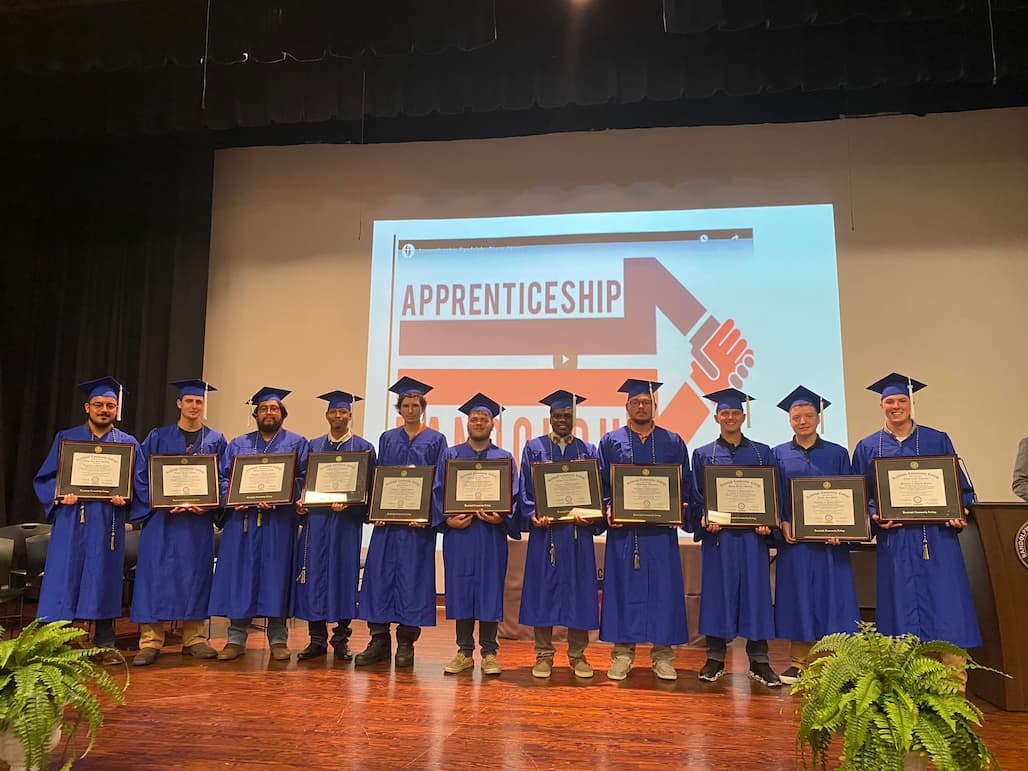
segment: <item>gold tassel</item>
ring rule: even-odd
[[[300,584],[306,584],[306,567],[303,567],[300,572],[298,580]]]
[[[80,503],[80,516],[79,523],[84,525],[85,521],[84,508],[84,503]]]
[[[637,550],[634,554],[634,569],[638,570],[640,567],[640,556]]]
[[[262,525],[262,511],[258,509],[257,516],[257,526],[259,529]]]
[[[110,546],[110,550],[113,551],[115,550],[115,533],[113,532],[111,533]]]
[[[244,513],[243,532],[244,534],[248,532],[248,523],[249,519],[248,516],[248,512]]]
[[[551,565],[555,565],[555,547],[552,541],[549,545],[549,557]]]
[[[930,556],[927,537],[926,530],[923,525],[923,547],[922,558],[926,561],[930,560]]]

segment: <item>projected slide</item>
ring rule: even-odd
[[[507,408],[493,440],[519,458],[525,440],[548,431],[547,410],[536,400],[560,387],[588,398],[578,411],[578,435],[593,442],[625,421],[625,396],[616,390],[628,376],[664,382],[657,396],[658,423],[681,434],[691,447],[717,436],[711,405],[701,394],[732,385],[753,394],[753,424],[746,434],[773,445],[791,437],[787,416],[774,406],[800,382],[823,394],[834,404],[827,414],[827,438],[847,445],[833,214],[831,205],[679,211],[603,213],[476,219],[375,222],[365,431],[370,436],[401,423],[385,389],[406,374],[433,385],[427,419],[453,443],[465,440],[463,417],[455,408],[480,390]]]

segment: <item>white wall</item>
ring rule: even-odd
[[[371,224],[376,219],[495,216],[568,212],[706,208],[831,202],[835,204],[849,436],[859,439],[881,425],[877,398],[863,387],[894,369],[930,384],[916,399],[919,421],[948,431],[968,464],[982,499],[1007,500],[1016,441],[1028,432],[1020,397],[1028,392],[1028,366],[1020,342],[1028,317],[1020,292],[1028,285],[1028,108],[914,117],[888,117],[807,124],[616,131],[491,140],[361,146],[321,145],[219,151],[216,158],[205,375],[221,389],[211,400],[211,423],[231,437],[246,430],[246,398],[263,384],[293,389],[288,427],[309,436],[324,432],[323,405],[307,397],[333,388],[363,389],[368,321]],[[774,444],[790,435],[784,416],[779,430],[762,426],[753,436]],[[819,289],[797,280],[795,302]]]

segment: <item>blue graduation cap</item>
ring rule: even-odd
[[[661,382],[644,380],[632,378],[628,378],[618,390],[618,392],[626,393],[628,399],[630,399],[644,394],[648,394],[652,397],[654,393],[664,384]]]
[[[905,395],[912,398],[913,393],[924,388],[927,385],[899,373],[893,372],[867,387],[866,389],[880,394],[882,399],[895,395]]]
[[[281,403],[285,397],[289,395],[292,391],[272,387],[264,386],[259,390],[248,400],[247,404],[256,406],[263,402],[273,400]]]
[[[351,410],[354,402],[363,400],[362,397],[340,390],[333,390],[319,396],[317,398],[328,402],[327,410],[338,409],[344,409]]]
[[[200,396],[206,398],[207,393],[218,390],[218,389],[202,379],[185,379],[181,380],[170,381],[170,385],[179,389],[179,398],[187,396]]]
[[[911,420],[915,419],[914,401],[913,394],[927,385],[900,373],[893,372],[867,387],[866,389],[880,394],[880,401],[890,396],[903,395],[908,397],[910,401]]]
[[[804,404],[812,406],[818,414],[819,414],[832,403],[804,386],[800,385],[781,401],[777,406],[788,413],[793,407]]]
[[[116,419],[120,421],[122,417],[122,401],[123,395],[128,392],[119,381],[112,377],[108,376],[84,382],[78,385],[78,389],[87,395],[87,401],[91,400],[96,396],[112,398],[116,400],[118,405]]]
[[[749,404],[754,399],[750,395],[735,388],[728,388],[706,394],[702,397],[715,403],[715,413],[727,409],[741,410],[745,412],[747,429],[751,424]]]
[[[412,394],[424,396],[433,389],[433,387],[408,376],[403,376],[387,390],[401,396]]]
[[[579,404],[585,401],[586,397],[564,390],[557,390],[539,400],[539,402],[553,409],[573,409],[575,405]]]
[[[808,405],[812,407],[818,415],[822,416],[820,429],[822,434],[824,431],[824,420],[823,411],[832,403],[823,397],[802,385],[801,385],[796,388],[777,405],[781,409],[789,413],[793,407],[800,405]]]
[[[473,411],[485,411],[489,413],[492,418],[496,418],[504,409],[500,404],[484,394],[479,392],[457,409],[462,413],[469,416]]]

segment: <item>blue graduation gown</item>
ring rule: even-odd
[[[153,624],[165,621],[206,619],[207,615],[213,571],[214,546],[213,513],[196,514],[187,512],[172,514],[165,510],[142,512],[144,523],[140,541],[131,613],[132,622]],[[152,455],[187,455],[185,440],[177,424],[171,424],[151,431],[140,447],[147,464]],[[204,426],[189,454],[221,456],[226,447],[225,437],[219,432]]]
[[[776,637],[799,641],[814,641],[832,632],[856,632],[859,613],[848,545],[832,546],[825,543],[808,542],[788,543],[783,538],[777,541],[775,615]],[[792,441],[776,446],[773,451],[780,481],[780,517],[782,521],[791,521],[790,480],[798,477],[850,475],[852,470],[848,451],[840,445],[817,438],[815,445],[807,452]]]
[[[87,424],[58,432],[48,455],[34,478],[34,491],[44,508],[46,519],[52,526],[37,614],[43,621],[112,619],[121,616],[124,561],[125,521],[149,509],[148,474],[137,439],[114,427],[100,441],[134,445],[133,497],[125,507],[116,507],[104,501],[81,501],[72,506],[54,504],[61,441],[96,441]],[[80,522],[80,514],[84,510],[85,522]],[[112,532],[114,536],[114,549],[110,548]]]
[[[311,621],[349,620],[355,617],[357,608],[362,528],[367,516],[367,504],[347,506],[342,512],[334,512],[330,506],[309,507],[309,514],[302,517],[294,553],[292,616]],[[375,447],[361,437],[353,436],[337,446],[331,444],[326,435],[308,442],[308,453],[340,451],[347,452],[371,452],[369,474],[373,473],[376,458]],[[301,583],[301,573],[305,580]]]
[[[492,445],[479,454],[465,442],[447,449],[439,456],[433,493],[433,525],[443,531],[443,554],[446,614],[448,619],[474,619],[499,622],[503,619],[503,593],[508,557],[507,535],[520,538],[517,519],[515,492],[518,488],[517,467],[512,468],[512,496],[515,512],[495,526],[473,517],[469,527],[462,529],[452,529],[447,526],[443,508],[446,467],[446,460],[453,459],[471,460],[480,459],[493,460],[514,458],[509,452]]]
[[[965,648],[977,647],[982,642],[963,558],[958,541],[958,531],[942,524],[906,524],[898,528],[885,529],[874,527],[877,540],[877,623],[880,632],[889,635],[911,633],[925,640],[944,640]],[[881,430],[861,440],[854,451],[854,473],[867,475],[869,495],[875,495],[872,458],[923,455],[957,455],[948,434],[925,426],[917,425],[911,435],[901,442],[888,432]],[[962,500],[966,507],[973,498],[970,485],[961,471]],[[927,537],[930,559],[923,560],[923,537]]]
[[[276,506],[260,512],[261,524],[258,528],[258,509],[254,506],[239,512],[227,506],[210,600],[209,615],[224,616],[231,618],[285,617],[289,610],[290,588],[293,577],[292,553],[297,516],[293,502]],[[282,429],[268,446],[256,431],[232,439],[223,455],[220,472],[223,504],[227,496],[233,460],[238,455],[297,452],[296,476],[294,480],[294,500],[299,495],[306,471],[308,442],[303,436]],[[244,533],[244,522],[249,523]]]
[[[592,528],[579,527],[573,523],[555,524],[548,528],[534,527],[531,522],[535,507],[531,464],[583,459],[598,459],[598,452],[595,446],[577,438],[562,449],[546,435],[530,440],[524,447],[520,470],[519,514],[521,529],[529,533],[519,617],[520,624],[542,627],[557,626],[588,630],[599,628],[599,613],[597,597],[597,576],[592,533],[602,532],[603,522],[599,519]],[[553,563],[550,558],[551,542],[554,550]]]
[[[397,623],[412,626],[434,626],[436,622],[435,557],[437,534],[432,527],[419,528],[403,523],[374,527],[366,557],[358,611],[358,617],[371,623]],[[378,466],[434,466],[447,446],[445,436],[427,426],[411,440],[402,426],[382,433],[379,441]]]
[[[749,640],[767,640],[775,634],[771,594],[769,560],[769,537],[757,535],[752,528],[723,528],[715,535],[702,528],[701,520],[705,513],[704,470],[707,465],[774,466],[774,460],[770,446],[744,438],[733,455],[727,445],[719,440],[695,449],[692,460],[692,504],[689,517],[695,540],[702,542],[702,587],[699,628],[702,634],[729,639],[741,636]]]
[[[676,645],[687,641],[688,633],[681,562],[676,528],[661,526],[626,526],[607,529],[600,629],[600,640],[617,643],[647,642],[659,645]],[[657,426],[643,444],[637,434],[626,427],[608,433],[601,438],[598,450],[606,501],[610,500],[610,467],[615,464],[676,464],[682,467],[682,496],[687,499],[689,464],[687,447],[679,435]],[[639,556],[639,568],[634,567],[636,548]]]

